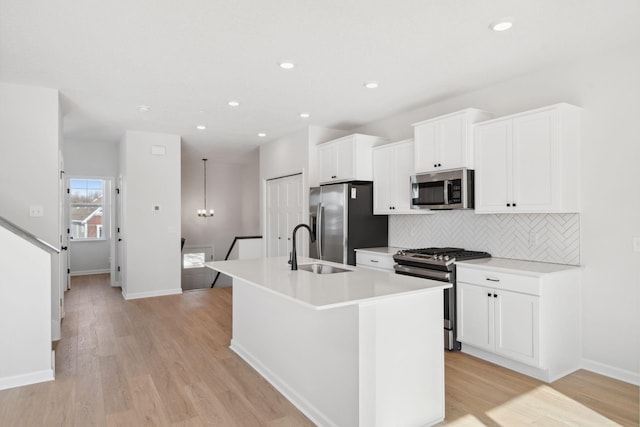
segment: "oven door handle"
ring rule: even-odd
[[[411,275],[440,281],[451,282],[451,272],[447,272],[417,267],[405,266],[407,265],[394,264],[394,270],[399,274]]]

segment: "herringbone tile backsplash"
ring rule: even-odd
[[[486,251],[497,257],[576,265],[580,265],[580,237],[579,214],[520,214],[478,215],[471,211],[454,210],[437,212],[432,215],[389,215],[389,246],[412,248],[431,247],[461,247],[466,249]]]

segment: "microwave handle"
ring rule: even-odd
[[[452,191],[452,188],[453,184],[451,180],[445,180],[444,183],[444,203],[445,205],[449,205],[450,195]]]

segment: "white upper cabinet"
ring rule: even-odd
[[[414,173],[414,140],[406,140],[373,148],[374,214],[399,214],[432,213],[427,210],[412,210],[410,206],[410,178]]]
[[[354,180],[373,181],[373,170],[372,147],[377,144],[383,143],[385,140],[379,137],[359,134],[354,134],[324,143],[317,146],[318,160],[318,169],[319,181],[321,184],[333,182],[338,182]]]
[[[552,106],[476,124],[474,128],[475,152],[475,213],[528,213],[579,212],[579,164],[580,108],[567,104],[559,104]]]
[[[472,124],[481,121],[490,119],[493,114],[472,108],[413,124],[415,140],[415,161],[414,165],[416,173],[429,172],[462,168],[473,168]]]

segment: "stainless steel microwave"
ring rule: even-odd
[[[470,209],[474,207],[474,171],[470,169],[458,169],[449,171],[417,174],[411,177],[411,209]]]

